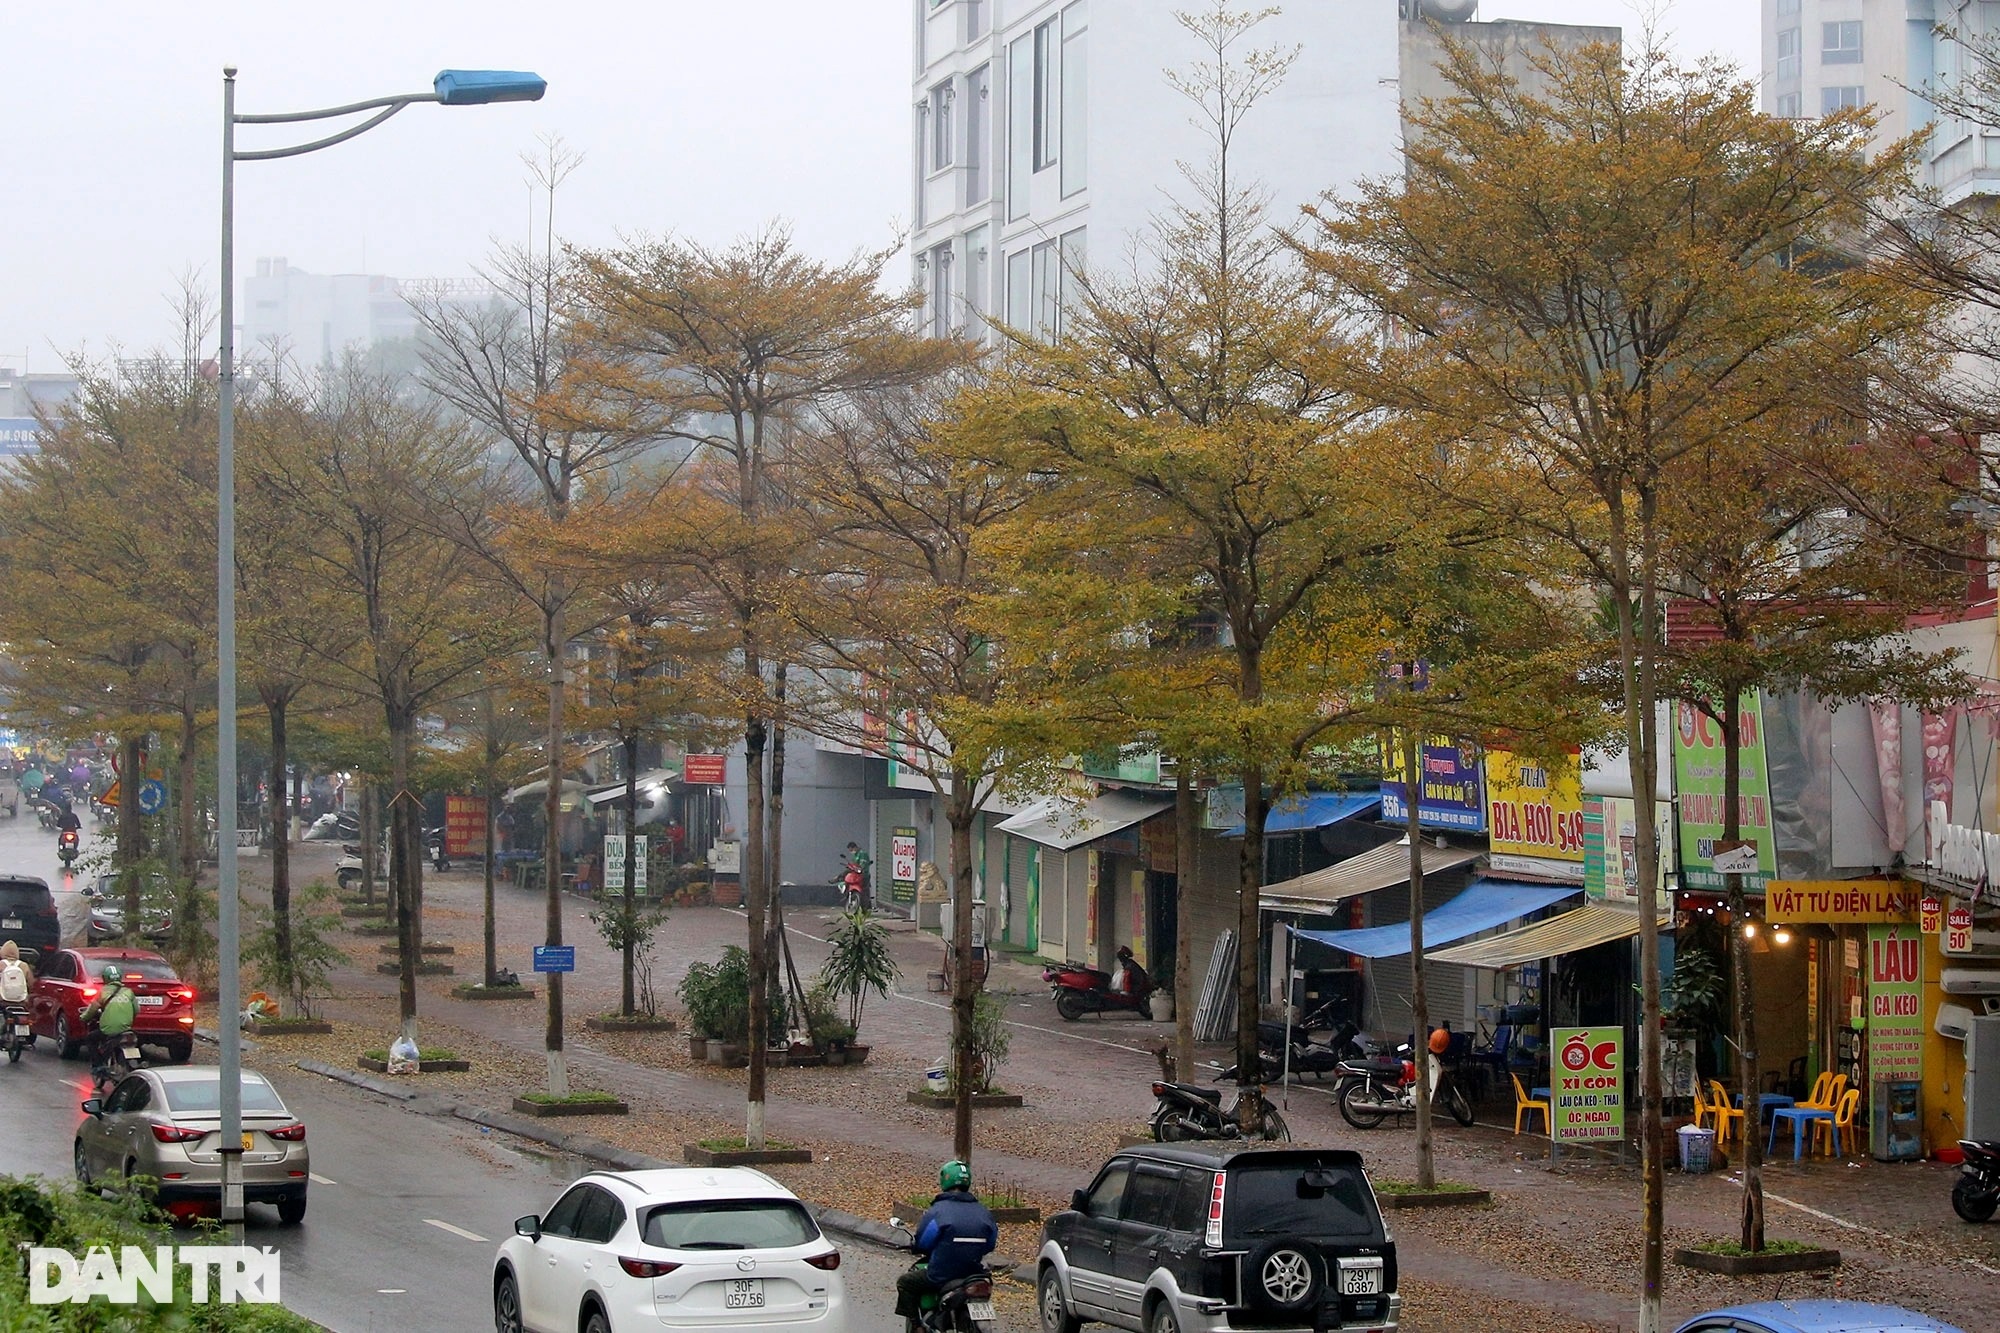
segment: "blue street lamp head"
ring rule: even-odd
[[[443,70],[434,79],[434,90],[441,104],[451,106],[541,100],[547,88],[546,80],[530,72],[475,70]]]

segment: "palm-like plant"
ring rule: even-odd
[[[819,978],[831,993],[846,999],[849,1024],[858,1031],[866,996],[871,991],[884,997],[901,973],[889,950],[887,928],[861,910],[844,914],[829,935],[830,955]]]

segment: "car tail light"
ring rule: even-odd
[[[973,1300],[990,1300],[992,1296],[992,1285],[990,1281],[980,1280],[968,1284],[963,1290],[967,1298]]]
[[[666,1276],[682,1266],[676,1262],[654,1261],[628,1257],[622,1257],[617,1261],[624,1272],[635,1278],[656,1278]]]
[[[179,988],[171,991],[171,996],[178,999],[191,1002],[195,999],[195,991],[190,988]]]
[[[290,1142],[303,1142],[306,1137],[306,1128],[301,1122],[288,1125],[266,1131],[272,1139]]]
[[[179,1024],[190,1026],[195,1022],[193,1016],[183,1016],[178,1019]]]
[[[1203,1243],[1215,1248],[1221,1245],[1223,1233],[1223,1213],[1226,1179],[1224,1171],[1216,1171],[1213,1178],[1212,1189]]]
[[[804,1262],[816,1268],[826,1271],[835,1271],[840,1267],[841,1259],[841,1253],[836,1249],[822,1254],[806,1257]]]
[[[169,1125],[155,1124],[150,1127],[153,1135],[160,1143],[181,1143],[197,1141],[205,1137],[206,1131]]]
[[[95,986],[87,986],[82,989],[82,996],[87,1000],[96,998],[99,992],[99,988]]]

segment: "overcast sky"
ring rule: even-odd
[[[343,0],[339,3],[89,0],[79,3],[9,5],[0,25],[9,59],[0,99],[6,149],[0,163],[0,367],[57,370],[67,353],[151,349],[170,338],[167,295],[190,269],[213,289],[218,269],[220,66],[239,65],[239,113],[298,110],[425,88],[440,67],[532,68],[550,81],[543,103],[461,109],[419,105],[356,141],[300,159],[240,165],[237,177],[238,275],[271,254],[314,272],[377,272],[403,277],[464,277],[498,239],[519,240],[527,231],[529,196],[520,154],[551,133],[587,157],[557,200],[557,231],[585,244],[669,230],[720,242],[782,216],[807,248],[829,254],[888,244],[907,215],[910,0]],[[1672,0],[1663,23],[1685,55],[1717,51],[1755,70],[1758,0]],[[1637,35],[1629,0],[1483,0],[1480,17],[1620,24]],[[241,148],[285,141],[245,127]],[[1392,0],[1287,0],[1290,4],[1389,4]]]

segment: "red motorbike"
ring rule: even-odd
[[[1111,974],[1073,961],[1044,965],[1043,980],[1051,985],[1057,1012],[1065,1021],[1076,1021],[1086,1013],[1125,1010],[1144,1014],[1147,995],[1144,991],[1127,992],[1113,988]]]

